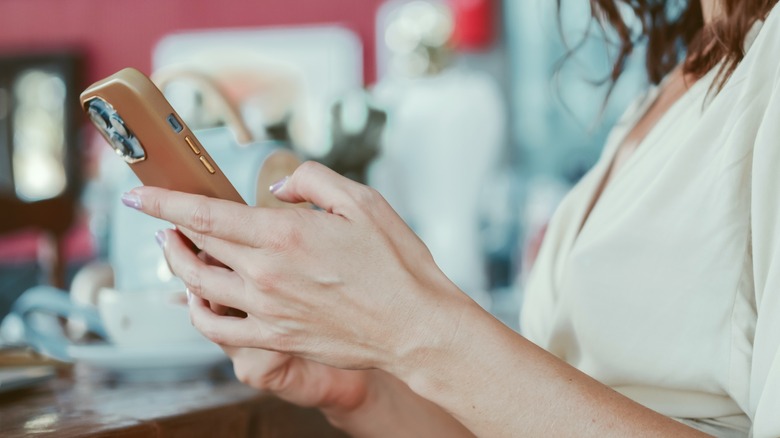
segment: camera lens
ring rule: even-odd
[[[117,133],[111,133],[111,141],[112,145],[117,152],[119,154],[124,157],[130,155],[132,151],[127,142],[126,138]]]
[[[94,99],[89,102],[88,113],[90,117],[99,129],[107,129],[110,125],[109,117],[109,113],[107,109],[102,101],[98,99]]]
[[[139,142],[134,138],[128,138],[116,132],[111,134],[111,143],[116,152],[123,157],[125,161],[131,164],[145,159],[145,153]]]
[[[125,126],[124,123],[118,115],[115,114],[110,117],[110,124],[114,131],[120,135],[124,137],[128,137],[129,135],[128,131]]]

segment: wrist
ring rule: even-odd
[[[491,368],[491,356],[494,348],[503,348],[496,344],[500,342],[502,330],[512,331],[470,299],[469,302],[458,307],[458,312],[452,314],[446,322],[431,322],[426,324],[425,330],[438,326],[436,335],[425,338],[430,343],[423,345],[418,345],[414,354],[408,355],[401,365],[393,370],[393,374],[417,394],[430,400],[444,402],[448,395],[454,395],[459,393],[458,387]]]
[[[405,383],[418,394],[426,396],[417,389],[437,385],[436,380],[445,376],[451,367],[467,360],[466,356],[473,353],[474,342],[478,344],[490,338],[488,331],[493,330],[495,319],[454,285],[450,282],[447,290],[438,289],[439,294],[427,294],[423,296],[434,297],[429,302],[416,306],[415,315],[409,319],[418,323],[407,324],[405,340],[397,350],[394,361],[381,367]]]

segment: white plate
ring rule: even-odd
[[[146,346],[121,346],[109,344],[79,345],[68,347],[68,353],[74,361],[128,376],[151,377],[162,379],[175,378],[190,378],[207,373],[218,364],[227,360],[227,356],[219,347],[214,344],[203,342],[195,342],[181,344]]]
[[[17,367],[0,369],[0,393],[13,391],[29,387],[53,378],[56,374],[53,367],[45,366],[30,366],[26,367]]]

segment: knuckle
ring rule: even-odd
[[[201,198],[196,204],[190,219],[190,226],[193,231],[203,234],[208,234],[212,231],[213,227],[211,211],[210,206]]]
[[[156,196],[152,196],[148,201],[148,208],[152,216],[157,217],[163,217],[163,210],[160,198]]]
[[[259,291],[268,293],[277,292],[279,289],[280,279],[278,275],[270,273],[264,270],[259,270],[251,275],[253,276],[252,280],[254,285]]]
[[[260,265],[256,264],[251,264],[246,270],[246,275],[253,285],[258,285],[266,274],[266,270],[261,267]]]
[[[353,203],[358,209],[366,211],[372,211],[383,202],[383,198],[378,191],[370,187],[363,185],[356,185],[351,188],[348,194],[349,197]]]
[[[190,267],[184,268],[179,276],[179,277],[185,284],[191,292],[198,296],[201,296],[203,292],[202,276],[200,270],[194,267]]]
[[[366,201],[373,205],[384,204],[385,202],[384,198],[379,191],[371,187],[365,186],[366,192],[364,196],[366,197]]]
[[[310,177],[320,170],[322,165],[314,161],[306,161],[299,166],[294,173],[295,177],[302,178]]]
[[[268,335],[267,342],[270,348],[276,351],[286,353],[290,353],[294,352],[293,345],[294,345],[293,336],[285,331],[275,331]]]
[[[296,169],[291,178],[293,184],[297,186],[316,186],[322,178],[323,170],[327,168],[323,165],[314,161],[307,161],[303,163]]]
[[[195,231],[190,230],[186,232],[186,237],[190,240],[195,247],[202,251],[206,251],[205,247],[207,242],[206,235]]]
[[[267,245],[269,249],[275,252],[284,252],[299,247],[303,241],[301,230],[295,227],[287,226],[279,229],[272,238],[268,240]]]
[[[259,386],[261,385],[254,385],[252,372],[251,371],[251,367],[244,361],[234,361],[234,373],[239,381],[246,385],[256,387],[256,389],[264,390],[267,389]]]
[[[268,292],[275,292],[279,290],[279,281],[276,275],[271,274],[267,274],[259,279],[258,286],[261,291]]]

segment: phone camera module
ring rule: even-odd
[[[94,98],[88,102],[87,112],[98,129],[108,141],[118,155],[120,155],[126,162],[131,164],[143,161],[146,157],[144,149],[138,140],[127,126],[121,117],[110,104],[99,98]]]

